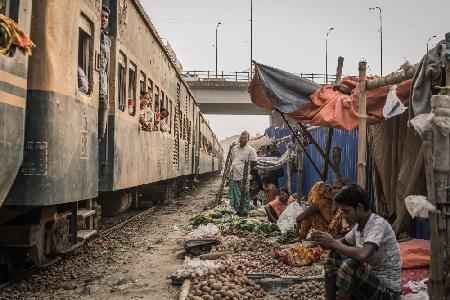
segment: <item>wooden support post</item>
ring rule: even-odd
[[[360,86],[359,99],[359,119],[358,142],[358,163],[357,182],[362,188],[366,189],[366,132],[367,126],[366,122],[367,118],[366,111],[366,62],[362,60],[359,64],[359,82]]]
[[[448,270],[450,269],[448,265],[450,256],[450,232],[449,203],[447,202],[449,181],[450,161],[449,153],[450,149],[449,135],[442,132],[439,126],[433,123],[433,158],[434,180],[434,194],[436,206],[441,213],[430,213],[430,223],[431,235],[434,241],[431,245],[432,249],[431,261],[431,274],[432,282],[430,282],[430,286],[432,293],[434,299],[448,299]],[[446,110],[450,110],[450,96],[446,95],[433,95],[431,101],[432,113],[437,117],[446,117]],[[450,78],[450,66],[447,70],[447,83]],[[434,236],[437,235],[437,240]]]
[[[191,280],[189,279],[185,279],[181,287],[180,293],[179,296],[179,300],[183,300],[187,299],[188,295],[189,295],[189,291],[191,287]]]
[[[239,216],[241,216],[242,217],[244,215],[245,199],[246,192],[248,179],[249,171],[249,166],[250,162],[247,160],[244,165],[243,176],[243,178],[241,182],[241,190],[240,201]]]
[[[332,151],[332,155],[333,161],[334,166],[338,169],[338,172],[333,172],[333,178],[332,182],[333,186],[336,184],[338,176],[340,176],[341,157],[341,152],[342,152],[341,148],[337,147],[334,147]]]
[[[377,88],[394,84],[400,83],[406,80],[413,78],[418,65],[411,65],[397,72],[396,72],[384,77],[381,77],[370,80],[368,80],[366,86],[368,91],[369,90],[375,89]]]
[[[216,202],[218,205],[221,201],[225,184],[229,174],[232,161],[232,149],[234,145],[234,144],[235,143],[231,144],[228,152],[225,164],[224,171],[222,179],[222,182],[218,192],[216,196]]]
[[[344,58],[340,56],[338,58],[338,62],[336,74],[335,85],[339,85],[341,82],[342,73]]]
[[[329,160],[331,148],[333,133],[333,128],[328,128],[326,143],[325,150],[325,154],[328,159],[324,159],[324,162],[322,172],[322,177],[326,179],[327,179],[328,175]]]
[[[287,152],[288,150],[287,167],[287,181],[286,188],[288,189],[288,193],[291,194],[292,192],[291,186],[292,172],[291,156],[292,152],[292,147],[288,146]]]
[[[299,203],[301,202],[302,196],[303,173],[303,151],[301,147],[298,147],[297,150],[297,198]]]
[[[324,163],[322,171],[323,177],[326,178],[328,177],[328,172],[329,160],[334,129],[333,128],[329,128],[328,130],[326,143],[325,150],[325,155],[326,155],[328,159],[324,159]],[[341,81],[344,58],[340,56],[338,59],[338,63],[336,73],[335,85],[339,85]],[[333,172],[334,173],[339,172],[339,168],[334,164],[334,167],[338,169]]]

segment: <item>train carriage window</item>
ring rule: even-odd
[[[142,92],[143,91],[147,91],[146,80],[146,75],[142,72],[140,72],[140,89],[138,89]]]
[[[118,73],[118,100],[119,108],[121,111],[125,111],[126,103],[126,58],[124,54],[120,52],[119,56]]]
[[[78,57],[77,78],[78,90],[85,94],[90,94],[92,87],[92,76],[91,72],[92,66],[92,56],[91,54],[93,41],[92,40],[92,23],[85,17],[81,14],[80,19],[79,29],[78,50]]]
[[[170,99],[168,103],[169,117],[169,121],[168,119],[169,125],[169,132],[170,134],[172,133],[172,129],[173,117],[174,119],[173,114],[173,105],[171,100]]]
[[[8,17],[18,23],[18,17],[19,13],[20,1],[18,0],[0,0],[0,14],[2,14]]]
[[[134,116],[136,112],[136,66],[132,63],[130,63],[128,78],[129,78],[128,87],[128,113],[132,116]]]
[[[158,86],[155,86],[155,112],[156,110],[159,111],[159,93],[160,91]]]

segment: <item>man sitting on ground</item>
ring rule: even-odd
[[[345,187],[335,196],[335,201],[342,211],[344,216],[351,226],[355,225],[351,231],[346,234],[344,238],[336,240],[328,233],[317,231],[312,233],[312,238],[324,248],[332,250],[329,254],[325,266],[326,276],[326,299],[336,299],[336,291],[338,300],[351,299],[399,299],[401,290],[400,276],[402,267],[399,248],[395,234],[390,225],[385,219],[369,211],[369,202],[367,193],[359,186],[353,184]]]
[[[294,200],[289,194],[287,188],[281,188],[280,191],[280,196],[277,196],[275,199],[265,206],[265,210],[267,215],[270,222],[275,223],[277,222],[279,218],[282,213]]]

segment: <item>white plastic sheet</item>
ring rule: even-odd
[[[302,212],[302,209],[300,205],[295,201],[289,205],[282,213],[279,218],[277,222],[277,225],[282,233],[284,233],[290,230],[293,230],[296,224],[296,219],[298,215]]]
[[[405,198],[405,205],[409,213],[413,218],[417,217],[424,218],[428,218],[428,213],[429,211],[433,211],[436,209],[427,199],[427,197],[419,195],[411,195]]]
[[[201,225],[190,233],[190,237],[199,238],[216,238],[221,237],[221,234],[219,228],[214,224],[208,223],[210,224],[205,225]]]
[[[388,94],[387,93],[387,97],[385,105],[383,109],[383,115],[385,119],[388,119],[401,114],[407,109],[400,100],[397,95],[396,90],[397,86],[396,85],[392,85]]]

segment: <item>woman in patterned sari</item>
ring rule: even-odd
[[[341,210],[333,211],[333,204],[335,193],[333,189],[324,182],[317,182],[312,187],[308,195],[307,206],[300,214],[297,218],[297,222],[298,234],[301,239],[305,239],[308,235],[311,229],[330,233],[333,237],[338,238],[350,230],[349,226],[345,219],[342,216]]]

